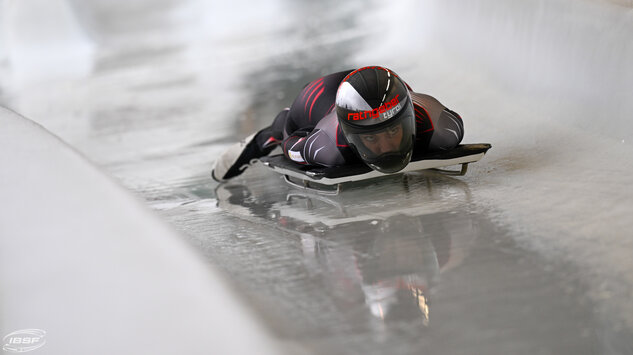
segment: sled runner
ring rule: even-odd
[[[468,164],[479,161],[490,148],[491,144],[464,144],[450,150],[430,153],[413,157],[408,165],[402,170],[394,174],[385,174],[374,170],[363,164],[334,167],[324,167],[300,165],[287,159],[283,154],[263,157],[259,159],[261,163],[276,172],[283,175],[286,182],[298,188],[315,190],[321,193],[339,194],[341,188],[341,184],[360,181],[392,175],[428,169],[433,169],[449,175],[464,175],[467,171]],[[442,168],[461,164],[460,170],[448,170]]]

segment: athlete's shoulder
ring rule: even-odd
[[[432,96],[427,94],[418,93],[416,92],[410,91],[410,93],[412,100],[413,104],[427,108],[434,107],[441,107],[442,109],[446,108],[441,104],[439,100]]]

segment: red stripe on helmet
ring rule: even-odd
[[[339,84],[339,86],[344,82],[348,80],[350,76],[356,73],[364,70],[373,69],[381,69],[394,74],[396,77],[397,75],[387,68],[379,66],[366,66],[368,67],[363,67],[355,70],[351,72],[347,75],[345,77]]]

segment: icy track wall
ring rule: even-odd
[[[0,107],[0,199],[2,206],[0,217],[0,311],[1,316],[0,331],[3,337],[13,331],[36,328],[47,332],[43,349],[47,354],[209,354],[244,354],[277,353],[269,337],[219,276],[174,233],[137,201],[73,150],[40,126]]]
[[[478,76],[483,80],[503,88],[509,95],[524,98],[525,108],[535,115],[555,116],[567,124],[631,144],[633,140],[633,121],[629,119],[633,110],[633,2],[625,0],[611,2],[598,0],[513,0],[509,1],[489,0],[467,1],[432,1],[420,8],[426,12],[423,26],[428,47],[441,49],[456,60],[451,70],[457,71],[447,75],[448,80]],[[480,93],[472,92],[475,98]]]

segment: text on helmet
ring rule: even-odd
[[[399,95],[396,95],[393,99],[376,108],[372,110],[362,111],[355,113],[348,113],[347,119],[357,121],[357,120],[372,119],[378,119],[381,115],[386,119],[393,117],[400,110],[401,106],[400,102],[398,98]]]

